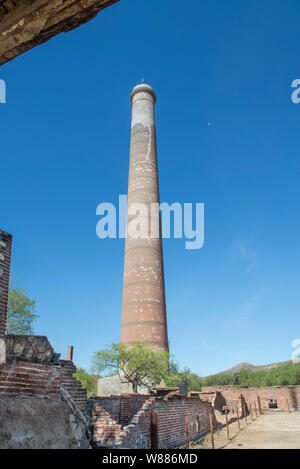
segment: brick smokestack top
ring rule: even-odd
[[[137,341],[156,349],[169,351],[168,342],[165,295],[162,242],[159,228],[159,235],[155,237],[141,238],[134,238],[127,234],[125,246],[121,338],[123,344],[128,344]],[[155,106],[156,96],[152,88],[145,84],[139,84],[133,90],[130,97],[132,108],[131,139],[128,190],[128,207],[133,203],[142,203],[148,206],[148,221],[150,227],[151,217],[150,207],[152,202],[159,203],[159,194],[155,122]],[[127,226],[130,221],[136,215],[127,215]]]
[[[11,235],[1,230],[0,231],[0,338],[4,336],[6,332],[7,315],[8,299],[9,283],[10,267],[11,257],[12,237]]]

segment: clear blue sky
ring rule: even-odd
[[[291,102],[291,81],[300,77],[299,56],[299,0],[263,0],[192,0],[185,4],[177,0],[121,0],[87,24],[68,34],[62,34],[0,68],[0,77],[7,82],[7,104],[0,104],[1,132],[0,168],[1,181],[0,228],[14,234],[12,284],[27,289],[29,295],[37,301],[40,317],[36,325],[36,333],[48,336],[56,351],[65,356],[68,345],[74,345],[76,365],[87,367],[94,351],[119,338],[120,328],[124,240],[99,240],[96,236],[96,206],[103,201],[116,202],[127,189],[130,129],[130,91],[143,77],[157,92],[157,127],[161,198],[165,202],[205,202],[205,246],[198,251],[184,250],[184,240],[164,240],[167,306],[170,346],[179,363],[202,375],[220,371],[243,361],[260,364],[291,358],[291,341],[300,336],[300,246],[299,242],[300,168],[300,106]]]

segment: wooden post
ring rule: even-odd
[[[257,416],[257,412],[256,401],[254,401],[255,410],[256,418]]]
[[[290,412],[289,399],[287,399],[287,404],[289,414]]]
[[[230,439],[229,433],[228,420],[228,416],[227,414],[228,410],[226,406],[225,408],[225,413],[226,421],[227,437],[229,441]]]
[[[215,449],[214,444],[213,428],[213,415],[211,411],[210,414],[210,421],[211,437],[212,449]]]
[[[253,417],[251,404],[250,402],[249,406],[251,418],[251,421],[253,421]]]
[[[68,346],[67,356],[67,360],[70,361],[74,360],[73,359],[73,353],[74,347],[72,346]]]
[[[259,413],[262,414],[263,413],[262,410],[261,405],[260,396],[257,397],[258,403]]]
[[[238,426],[238,427],[240,431],[240,424],[239,415],[238,408],[236,405],[236,411]]]
[[[200,420],[200,418],[198,414],[196,418],[197,424],[197,433],[200,433],[201,429]]]
[[[189,449],[189,420],[187,417],[185,420],[185,424],[186,440],[186,449]]]
[[[247,420],[246,411],[246,405],[244,404],[243,406],[244,414],[246,425],[248,424]]]
[[[158,418],[157,413],[153,412],[151,412],[150,417],[150,423],[151,443],[151,449],[158,449]]]

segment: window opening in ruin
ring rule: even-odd
[[[269,407],[270,409],[275,408],[277,409],[278,408],[277,401],[276,399],[270,399],[269,402]]]

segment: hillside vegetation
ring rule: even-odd
[[[227,371],[206,377],[202,378],[195,374],[190,372],[187,368],[182,371],[179,370],[177,365],[173,362],[170,363],[169,375],[166,377],[165,382],[167,386],[179,386],[182,380],[187,381],[187,391],[201,391],[203,386],[241,385],[256,387],[296,385],[300,385],[300,363],[294,363],[290,361],[277,364],[273,364],[264,366],[256,367],[247,363],[240,364]],[[87,389],[89,396],[97,394],[97,381],[101,376],[89,374],[86,370],[79,368],[74,376],[81,381],[83,387]]]
[[[287,362],[268,370],[264,369],[253,371],[248,368],[243,368],[234,374],[225,372],[209,376],[201,380],[203,386],[234,385],[263,386],[292,385],[300,385],[300,363]]]

